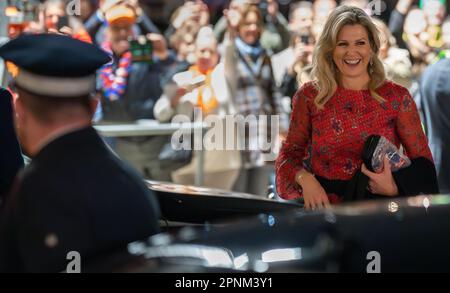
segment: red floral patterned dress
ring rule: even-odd
[[[289,132],[283,144],[276,162],[276,180],[278,192],[283,199],[294,199],[302,196],[301,188],[295,181],[295,174],[305,167],[303,162],[309,159],[311,163],[312,173],[331,180],[349,180],[362,165],[361,155],[366,138],[372,134],[378,134],[384,136],[397,146],[403,145],[406,155],[410,158],[424,157],[432,161],[432,156],[427,143],[426,137],[421,126],[419,115],[415,104],[407,89],[387,80],[376,92],[386,100],[382,104],[371,96],[369,90],[350,90],[339,87],[331,99],[327,102],[322,110],[318,110],[313,102],[317,92],[315,86],[310,82],[301,87],[293,97],[293,110],[291,116]],[[328,193],[330,202],[335,203],[341,201],[337,195]]]

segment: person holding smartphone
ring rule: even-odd
[[[297,59],[296,52],[299,50],[295,50],[296,45],[300,39],[298,36],[303,36],[303,43],[307,45],[310,41],[314,42],[314,37],[312,30],[314,16],[312,3],[307,1],[299,1],[290,5],[289,24],[289,29],[291,33],[291,38],[289,47],[282,51],[271,56],[272,65],[275,79],[278,87],[279,85],[280,87],[288,70],[290,70]]]
[[[293,62],[287,68],[281,82],[281,91],[284,97],[292,97],[298,89],[298,83],[302,84],[311,80],[310,72],[311,74],[312,55],[315,42],[311,29],[305,29],[298,33],[293,35],[292,43],[293,57],[294,55]]]
[[[46,0],[43,5],[43,16],[44,22],[43,27],[45,32],[54,33],[58,33],[68,35],[80,40],[88,43],[92,43],[91,38],[80,20],[72,16],[67,15],[66,10],[66,2],[63,0]]]
[[[153,108],[156,102],[162,93],[161,82],[174,62],[173,56],[169,54],[164,37],[159,34],[149,34],[145,36],[136,36],[133,29],[137,19],[136,13],[132,6],[122,2],[109,8],[105,13],[105,18],[108,24],[107,40],[100,46],[112,56],[112,62],[106,65],[100,70],[97,81],[98,89],[101,100],[100,123],[128,123],[143,119],[154,119]],[[143,137],[117,138],[109,142],[119,156],[130,163],[148,179],[161,180],[170,180],[169,174],[158,165],[157,155],[167,139],[163,136],[156,137],[145,136]],[[131,47],[130,40],[135,41],[144,38],[144,44],[150,42],[152,50],[151,62],[143,62],[137,59],[136,51]]]

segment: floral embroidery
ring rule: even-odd
[[[396,100],[392,102],[392,106],[393,110],[398,111],[399,109],[400,104],[398,104],[400,103]]]
[[[391,128],[395,127],[396,121],[396,119],[394,118],[390,118],[388,122],[388,127]]]
[[[360,135],[361,139],[365,141],[369,136],[368,132],[367,131],[364,131],[360,132]]]
[[[329,170],[331,166],[331,165],[330,161],[326,160],[328,161],[323,161],[322,165],[323,165],[324,170]]]
[[[346,110],[349,112],[352,112],[353,110],[353,102],[349,101],[350,102],[346,102],[344,108]]]
[[[326,154],[328,151],[328,147],[323,145],[319,147],[319,154]]]
[[[341,135],[344,131],[342,127],[342,122],[339,120],[335,118],[332,118],[331,123],[331,125],[336,135]]]
[[[347,159],[345,163],[344,162],[343,171],[347,174],[353,174],[354,170],[356,169],[352,161],[353,160]]]
[[[406,96],[404,96],[402,103],[403,111],[407,111],[407,112],[411,111],[411,103],[412,101]]]

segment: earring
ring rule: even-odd
[[[330,63],[333,63],[333,60],[331,55],[329,54],[327,54],[327,58]]]
[[[331,69],[334,73],[336,70],[336,66],[333,60],[329,61],[331,62]]]
[[[369,66],[369,74],[373,74],[373,70],[374,72],[373,67],[373,59],[370,59]]]

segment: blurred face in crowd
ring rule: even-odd
[[[65,12],[64,7],[63,7],[59,5],[49,5],[46,9],[44,15],[45,13],[45,25],[46,29],[57,29],[58,25],[59,18],[63,16],[65,16]]]
[[[384,22],[378,19],[373,19],[373,21],[375,25],[379,32],[380,45],[379,52],[379,56],[382,60],[386,58],[387,58],[389,49],[391,45],[390,40],[391,37],[392,39],[392,35],[390,33],[389,29]]]
[[[246,0],[232,0],[229,5],[229,10],[241,11],[241,10],[244,6],[246,4]]]
[[[197,23],[201,26],[205,26],[209,24],[210,15],[209,12],[208,6],[201,0],[197,0],[193,1],[186,1],[184,5],[183,5],[185,9],[189,10],[192,13],[189,19],[191,21],[193,21]]]
[[[443,21],[445,16],[445,6],[438,0],[428,0],[426,1],[425,1],[423,6],[423,10],[430,25],[438,25],[442,24]]]
[[[94,13],[95,8],[92,2],[92,0],[81,0],[80,5],[80,17],[82,20],[83,21],[87,20],[92,13]]]
[[[109,36],[111,43],[112,49],[115,54],[119,56],[125,52],[129,50],[130,46],[128,39],[129,37],[133,36],[133,24],[128,21],[122,20],[118,20],[110,24],[109,29]]]
[[[322,31],[324,25],[328,17],[332,10],[336,8],[337,5],[335,0],[316,0],[313,4],[313,12],[314,16],[313,21],[313,25],[312,27],[314,36],[318,39]]]
[[[361,9],[366,9],[368,4],[368,1],[366,0],[346,0],[341,3],[342,5],[353,6],[357,7]]]
[[[405,20],[404,27],[404,31],[409,34],[418,35],[421,33],[426,31],[428,24],[427,20],[423,11],[419,9],[412,9],[408,14]]]
[[[177,52],[180,60],[186,60],[190,63],[194,63],[193,62],[195,58],[195,35],[190,33],[184,35],[180,43],[179,44]]]
[[[313,12],[312,7],[297,7],[291,15],[290,24],[289,22],[289,27],[292,32],[296,32],[303,28],[309,28],[312,26],[313,22]]]
[[[204,37],[197,40],[195,54],[196,52],[196,63],[199,68],[200,72],[206,72],[209,70],[214,68],[218,62],[217,43],[213,38]]]
[[[373,54],[370,44],[367,30],[360,24],[354,25],[344,25],[338,34],[337,38],[337,42],[332,54],[333,60],[340,74],[340,80],[348,80],[368,78],[368,66]]]
[[[250,11],[244,15],[244,17],[240,25],[239,26],[239,37],[246,43],[250,45],[254,45],[259,39],[261,34],[261,20],[259,16],[256,12]]]
[[[331,11],[336,8],[337,5],[335,0],[316,0],[314,3],[314,15],[315,21],[320,22],[324,22],[327,18]]]

